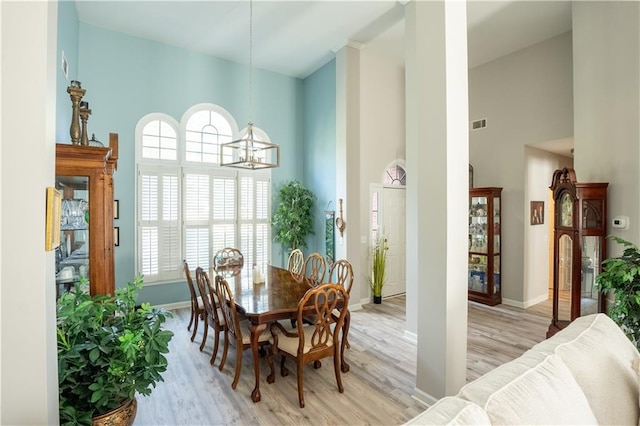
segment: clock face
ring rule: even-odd
[[[573,227],[573,203],[571,197],[568,193],[562,195],[560,204],[561,210],[561,219],[560,217],[561,226],[566,227]]]

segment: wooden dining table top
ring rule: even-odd
[[[309,288],[305,280],[297,281],[288,270],[274,266],[268,265],[264,274],[265,282],[257,284],[253,283],[253,268],[246,266],[239,270],[218,271],[227,281],[233,290],[235,304],[250,321],[255,324],[266,323],[281,319],[292,318],[296,316],[298,303]]]

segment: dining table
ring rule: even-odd
[[[264,282],[254,283],[254,268],[246,266],[240,269],[217,269],[216,274],[221,275],[226,279],[233,292],[234,301],[238,310],[246,317],[250,324],[250,338],[255,378],[255,384],[251,397],[254,403],[261,401],[260,384],[260,370],[258,338],[271,323],[280,320],[294,319],[297,315],[299,301],[310,287],[306,280],[294,276],[290,271],[276,266],[268,265],[265,272],[262,276]],[[345,372],[349,371],[349,366],[344,359],[344,345],[342,345],[341,355],[341,370]],[[348,326],[346,320],[342,330],[346,337]]]

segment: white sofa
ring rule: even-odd
[[[411,425],[435,425],[542,424],[547,425],[566,424],[637,425],[640,417],[638,375],[633,366],[640,353],[613,321],[604,314],[595,314],[576,319],[567,327],[552,337],[538,344],[518,358],[499,367],[463,387],[456,396],[445,397],[407,423]]]

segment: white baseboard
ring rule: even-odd
[[[186,301],[182,302],[178,302],[167,304],[157,305],[153,307],[161,308],[167,310],[173,310],[190,307],[191,303],[190,301]]]
[[[525,309],[542,302],[548,300],[548,295],[544,294],[535,298],[528,300],[524,302],[508,299],[503,298],[502,303],[508,306],[510,306]]]
[[[361,310],[362,308],[362,303],[354,303],[356,304],[351,304],[349,305],[349,309],[350,311],[354,311]]]
[[[425,405],[427,407],[429,407],[439,400],[436,398],[425,392],[417,388],[414,388],[414,391],[411,397]]]
[[[417,344],[417,334],[409,331],[405,330],[403,334],[403,338],[408,341],[413,342],[411,343]]]

